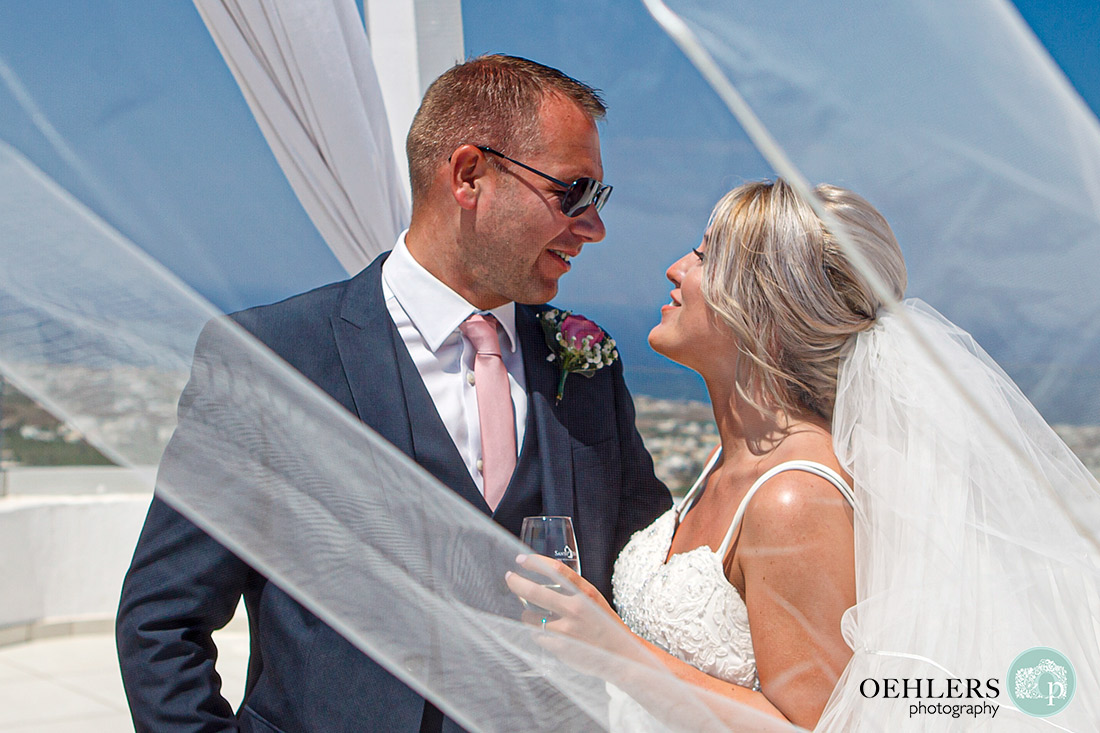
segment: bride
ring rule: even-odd
[[[717,203],[702,244],[668,268],[674,288],[648,341],[658,352],[697,371],[706,382],[722,444],[681,504],[632,537],[615,564],[614,595],[618,616],[586,581],[554,561],[531,555],[517,559],[525,570],[561,573],[594,603],[576,603],[513,572],[505,576],[511,592],[553,613],[546,617],[527,611],[524,620],[633,659],[641,645],[686,682],[804,727],[851,729],[867,724],[944,725],[937,719],[913,720],[895,700],[875,700],[859,682],[873,677],[1003,678],[1009,660],[1028,646],[1053,645],[1075,658],[1080,684],[1095,680],[1096,649],[1085,585],[1095,587],[1097,575],[1087,549],[1063,513],[1048,512],[1030,529],[1028,507],[1050,507],[1043,488],[1095,499],[1095,482],[994,364],[962,333],[918,301],[902,308],[967,381],[964,388],[986,404],[974,410],[952,390],[846,258],[832,232],[786,181],[742,184]],[[836,186],[820,185],[813,191],[897,300],[903,296],[907,273],[898,243],[885,219],[863,198]],[[626,729],[641,727],[638,705],[613,705],[612,719]],[[625,678],[608,678],[643,705],[654,698]],[[982,411],[999,422],[1009,438],[1003,446],[981,422]],[[640,638],[606,632],[608,617]],[[1036,444],[1047,458],[1025,455]],[[1056,473],[1057,487],[1043,484]]]
[[[706,382],[722,444],[682,503],[635,536],[616,561],[614,580],[615,602],[623,621],[683,679],[805,727],[814,727],[851,654],[841,634],[841,617],[856,602],[851,481],[833,451],[830,428],[840,360],[852,336],[872,326],[880,306],[810,207],[781,179],[773,183],[750,183],[732,190],[715,206],[703,244],[672,264],[666,273],[674,288],[648,341],[656,351],[698,372]],[[886,221],[861,197],[830,185],[815,191],[864,244],[866,253],[900,298],[906,278],[900,249]],[[583,637],[589,622],[573,617],[542,589],[514,574],[508,578],[514,592],[562,615],[545,628]],[[599,595],[579,577],[570,576],[595,601]]]

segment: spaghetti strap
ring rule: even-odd
[[[831,468],[816,462],[804,460],[791,460],[778,465],[768,470],[756,480],[742,500],[720,547],[716,554],[721,558],[725,558],[735,532],[741,521],[751,498],[762,485],[771,478],[781,472],[792,470],[799,470],[808,472],[818,476],[832,483],[841,493],[851,506],[855,506],[855,499],[853,491],[839,474]]]
[[[721,456],[722,452],[721,445],[718,445],[712,452],[699,476],[695,482],[685,495],[676,511],[676,515],[678,520],[693,504]]]

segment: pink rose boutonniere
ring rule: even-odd
[[[612,364],[619,357],[615,341],[593,322],[585,317],[556,309],[550,309],[540,314],[540,322],[543,328],[547,343],[552,351],[546,360],[558,363],[561,372],[556,397],[556,404],[561,404],[567,376],[573,372],[590,378],[599,369]]]

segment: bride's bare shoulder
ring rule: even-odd
[[[844,496],[832,482],[808,471],[795,469],[779,472],[761,485],[747,505],[743,520],[742,545],[812,542],[816,539],[828,542],[836,541],[838,533],[850,537],[852,522],[851,508]],[[825,466],[838,473],[851,486],[851,479],[842,469],[830,448],[796,456],[801,460],[808,460]]]

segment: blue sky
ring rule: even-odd
[[[78,171],[50,146],[0,84],[0,139],[7,141],[223,310],[275,300],[345,276],[291,193],[198,15],[189,2],[147,3],[136,0],[102,0],[94,4],[40,0],[0,6],[0,58],[82,162]],[[465,0],[463,18],[467,53],[502,52],[527,56],[558,67],[604,90],[611,110],[602,134],[607,178],[617,189],[605,215],[609,233],[605,242],[589,247],[564,282],[559,301],[596,317],[620,337],[633,383],[644,390],[701,396],[700,384],[647,351],[642,338],[668,294],[663,272],[670,259],[699,240],[712,203],[735,183],[771,173],[716,97],[637,2],[613,0],[598,3]],[[1017,0],[1017,7],[1093,111],[1100,109],[1100,4],[1090,1]]]
[[[712,204],[727,190],[742,181],[771,175],[771,169],[754,150],[729,112],[671,41],[635,2],[572,3],[568,14],[559,13],[560,5],[532,0],[515,0],[507,4],[468,0],[463,6],[467,53],[499,51],[532,57],[566,70],[604,90],[611,109],[602,135],[607,179],[616,185],[615,198],[604,211],[609,233],[604,243],[589,246],[563,284],[559,301],[585,310],[610,328],[624,344],[629,377],[635,390],[701,398],[706,395],[699,380],[649,351],[643,338],[658,318],[656,306],[667,301],[669,285],[662,274],[668,263],[700,239]],[[1095,113],[1100,107],[1100,3],[1021,0],[1017,7]],[[912,259],[910,292],[922,295],[921,261]]]

